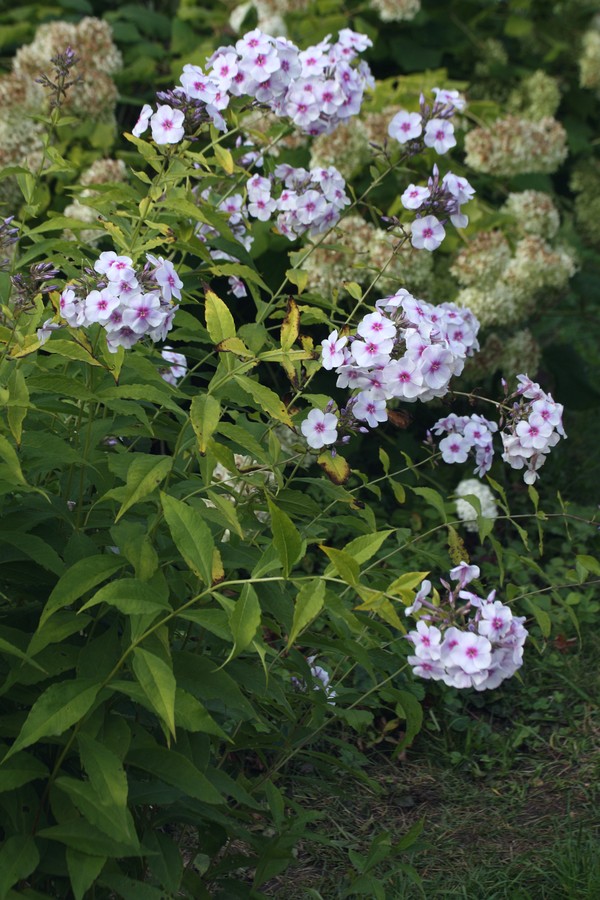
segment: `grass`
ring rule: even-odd
[[[355,782],[338,773],[300,770],[287,775],[286,791],[303,807],[322,812],[318,823],[319,843],[302,839],[297,846],[297,864],[261,888],[261,897],[326,900],[349,896],[379,896],[391,900],[451,898],[474,900],[590,900],[600,896],[600,828],[598,772],[600,753],[600,714],[594,698],[600,698],[600,639],[593,639],[583,652],[557,653],[533,664],[522,685],[513,686],[503,699],[487,698],[465,706],[463,698],[449,699],[445,708],[437,703],[428,716],[429,727],[400,761],[377,749],[367,750],[369,783]],[[425,825],[421,836],[410,848],[390,855],[369,873],[384,893],[378,894],[363,879],[357,881],[356,853],[365,856],[375,835],[388,831],[394,844],[421,820]],[[415,868],[421,883],[416,885],[406,871],[393,873],[398,863]]]

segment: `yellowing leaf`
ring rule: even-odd
[[[317,460],[318,465],[322,468],[332,482],[339,485],[345,484],[348,480],[351,474],[350,467],[346,460],[338,454],[333,456],[331,451],[324,451],[319,456]]]
[[[211,339],[215,344],[219,344],[227,339],[235,336],[236,332],[235,323],[232,315],[226,304],[213,291],[207,290],[205,300],[205,310],[206,326]]]
[[[282,324],[280,342],[283,350],[290,350],[297,338],[299,333],[300,315],[297,305],[293,299],[289,297],[287,307],[287,312]]]

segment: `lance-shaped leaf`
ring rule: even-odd
[[[210,804],[222,804],[224,800],[205,775],[200,772],[188,758],[181,753],[159,746],[152,746],[137,750],[130,750],[126,759],[127,764],[148,772],[165,782],[176,787],[189,796]]]
[[[235,323],[232,315],[227,305],[214,292],[209,290],[205,296],[205,311],[206,325],[210,338],[215,344],[219,344],[226,339],[235,337],[236,331]]]
[[[289,634],[287,647],[288,651],[299,635],[317,616],[323,607],[325,598],[325,582],[319,579],[314,579],[304,585],[298,594],[295,601],[292,627]]]
[[[273,542],[282,565],[284,577],[288,576],[293,566],[303,554],[305,549],[305,544],[290,517],[280,509],[268,497],[268,505],[271,518],[271,527],[273,535]]]
[[[244,392],[250,395],[256,406],[260,410],[264,412],[269,416],[291,427],[294,427],[289,414],[281,398],[272,390],[247,376],[241,375],[234,375],[234,379]]]
[[[84,900],[85,894],[95,881],[102,870],[106,861],[106,857],[87,854],[73,849],[72,847],[66,847],[66,856],[67,868],[75,900]]]
[[[257,595],[251,584],[247,582],[243,587],[239,597],[235,603],[229,618],[229,623],[234,642],[232,650],[226,662],[230,661],[250,645],[256,634],[261,623],[261,609]]]
[[[161,501],[165,518],[175,544],[189,568],[209,587],[212,582],[214,544],[211,532],[198,510],[191,507],[183,501],[177,499],[163,492],[161,496]]]
[[[209,394],[197,394],[192,400],[190,411],[190,415],[192,426],[197,438],[199,451],[203,456],[206,452],[207,448],[207,443],[214,433],[219,423],[221,412],[221,406],[218,400],[213,396]]]
[[[171,668],[166,662],[154,654],[138,647],[134,649],[132,667],[137,680],[157,715],[166,725],[171,734],[175,735],[175,705],[176,681]]]
[[[45,737],[59,736],[83,717],[93,705],[101,685],[93,680],[82,678],[53,684],[43,693],[33,705],[17,739],[4,758],[6,760],[17,752]]]
[[[146,457],[134,458],[128,470],[125,491],[121,506],[115,519],[117,523],[127,510],[137,503],[143,500],[152,493],[170,472],[173,461],[171,457]]]
[[[6,840],[0,852],[0,900],[5,900],[10,890],[16,883],[30,875],[38,865],[39,859],[39,853],[34,838],[29,835],[13,835]]]
[[[87,557],[79,560],[70,567],[61,577],[52,591],[41,616],[40,627],[58,610],[71,604],[89,590],[108,578],[115,572],[123,566],[123,561],[111,554]]]

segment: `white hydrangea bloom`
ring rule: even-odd
[[[466,496],[471,495],[479,499],[481,507],[481,514],[484,518],[493,519],[497,517],[498,511],[494,496],[488,485],[482,483],[478,478],[468,478],[462,480],[455,489],[457,514],[467,531],[476,533],[478,530],[476,509],[468,500],[462,499]]]

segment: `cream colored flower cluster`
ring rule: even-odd
[[[251,10],[255,11],[257,19],[257,27],[266,33],[276,36],[286,36],[285,15],[291,12],[303,12],[312,0],[246,0],[235,7],[230,17],[229,24],[237,33],[243,29],[246,17]]]
[[[308,285],[311,290],[330,296],[335,289],[344,292],[343,281],[354,281],[364,286],[368,285],[385,266],[385,270],[377,283],[378,289],[395,291],[400,282],[410,291],[414,291],[425,297],[432,283],[432,254],[424,254],[414,250],[409,244],[398,248],[398,241],[387,233],[356,215],[350,215],[341,220],[336,227],[311,254],[307,267],[309,272]]]
[[[483,483],[478,478],[468,478],[462,480],[455,489],[456,500],[455,502],[457,514],[466,531],[476,533],[478,529],[477,518],[478,512],[473,504],[463,498],[467,496],[474,496],[480,501],[481,517],[494,520],[497,516],[498,511],[494,496],[488,485]]]
[[[585,88],[593,89],[600,93],[600,15],[593,20],[592,27],[583,35],[581,54],[579,58],[580,80],[580,85]]]
[[[334,164],[346,179],[352,177],[374,157],[370,143],[382,145],[389,140],[388,126],[391,120],[401,107],[397,106],[388,106],[380,112],[372,112],[365,114],[363,118],[353,117],[342,123],[333,133],[320,135],[314,140],[311,149],[311,167],[327,167]]]
[[[372,9],[376,11],[379,17],[383,22],[402,21],[409,21],[413,19],[421,9],[421,0],[370,0],[370,5]]]
[[[564,247],[552,247],[538,234],[526,234],[518,240],[513,252],[502,232],[480,232],[458,255],[450,271],[462,286],[456,298],[456,303],[460,306],[469,308],[477,317],[483,327],[498,325],[514,325],[526,319],[534,311],[539,295],[563,290],[576,270],[576,263],[571,251]]]
[[[52,77],[51,58],[71,46],[79,60],[72,71],[78,81],[69,88],[64,104],[64,110],[94,120],[110,119],[113,114],[117,96],[117,90],[112,77],[122,66],[122,56],[113,41],[111,27],[107,22],[91,17],[86,17],[77,24],[61,21],[50,22],[39,26],[32,43],[19,49],[13,59],[13,73],[26,84],[32,101],[42,110],[45,105],[45,90],[35,81],[42,73]]]
[[[511,93],[508,103],[508,109],[516,114],[535,121],[554,116],[560,104],[560,89],[557,80],[542,70],[538,70],[530,76],[524,79],[516,90]]]
[[[600,162],[592,159],[587,159],[576,167],[571,178],[570,187],[576,193],[575,206],[575,217],[581,237],[588,244],[600,246]]]
[[[514,217],[517,232],[522,235],[531,234],[537,235],[545,239],[552,239],[558,231],[560,224],[560,215],[550,196],[546,192],[531,190],[509,193],[508,197],[500,211]]]
[[[337,127],[332,133],[319,135],[313,142],[311,149],[310,168],[325,168],[334,165],[347,181],[369,162],[372,156],[369,144],[369,137],[364,123],[358,117],[353,117]]]
[[[469,361],[469,377],[474,379],[497,372],[510,375],[522,368],[534,375],[538,372],[541,360],[541,348],[529,329],[524,328],[507,337],[506,333],[493,332],[489,334],[482,346],[481,351]]]
[[[550,117],[545,117],[536,122],[519,116],[510,115],[505,118],[497,120],[486,127],[478,127],[467,133],[465,139],[466,164],[477,171],[502,176],[509,176],[531,172],[544,173],[553,173],[567,157],[567,138],[565,130],[559,122]]]
[[[72,71],[73,76],[80,79],[68,89],[63,107],[64,111],[94,121],[111,121],[114,117],[117,89],[111,76],[120,69],[122,62],[121,55],[113,42],[110,25],[98,19],[89,17],[76,24],[59,21],[43,24],[37,29],[33,42],[19,49],[14,57],[11,72],[0,78],[0,168],[11,165],[23,165],[35,170],[41,163],[42,137],[46,126],[32,117],[46,114],[48,107],[48,93],[37,80],[43,74],[53,78],[51,58],[71,47],[79,59]],[[14,179],[5,179],[0,185],[0,199],[9,204],[18,202],[20,195]]]

